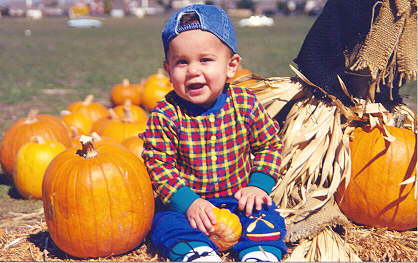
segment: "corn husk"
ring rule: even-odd
[[[284,261],[288,262],[324,261],[335,262],[360,262],[362,261],[354,251],[349,244],[344,241],[340,236],[329,227],[327,227],[316,236],[311,239],[306,239],[300,242],[298,246],[292,251],[291,256]]]
[[[268,112],[273,118],[290,102],[294,103],[284,121],[284,125],[280,133],[283,143],[282,161],[280,169],[281,173],[276,185],[271,194],[272,198],[279,207],[278,211],[285,218],[286,224],[297,224],[319,211],[330,201],[334,201],[334,193],[343,181],[347,188],[351,175],[351,154],[349,146],[350,135],[356,127],[368,124],[373,127],[380,124],[385,130],[384,138],[388,141],[393,141],[394,137],[388,132],[384,125],[407,128],[417,132],[417,115],[404,105],[397,105],[390,111],[382,104],[351,96],[340,78],[341,89],[353,103],[354,107],[347,107],[339,100],[311,82],[297,70],[291,66],[298,78],[276,78],[258,79],[257,84],[247,85],[256,95]],[[354,251],[343,242],[337,233],[329,227],[333,225],[330,218],[328,226],[318,233],[305,233],[306,238],[302,240],[286,261],[361,261]],[[316,98],[310,91],[311,86],[321,90],[331,101],[326,101]],[[402,184],[418,183],[417,176],[405,180]],[[323,225],[327,224],[326,219],[318,223]]]

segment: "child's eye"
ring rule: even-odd
[[[175,63],[178,64],[187,64],[187,61],[183,59],[181,60],[179,60]]]
[[[209,62],[213,60],[214,59],[208,58],[203,58],[202,57],[201,62]]]

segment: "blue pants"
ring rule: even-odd
[[[254,209],[253,214],[247,217],[244,212],[238,210],[238,200],[232,198],[219,198],[207,200],[215,206],[221,208],[227,208],[233,213],[237,214],[242,225],[242,235],[238,242],[233,246],[232,250],[237,253],[246,249],[259,246],[266,247],[272,247],[281,251],[281,255],[287,253],[287,248],[283,240],[286,233],[284,220],[275,209],[278,209],[273,202],[272,206],[263,205],[262,210],[258,211]],[[153,243],[160,251],[165,258],[168,258],[170,250],[179,243],[184,242],[203,242],[218,252],[216,245],[210,240],[208,236],[198,229],[192,228],[185,214],[169,210],[158,200],[156,203],[156,211],[151,228],[151,239]]]

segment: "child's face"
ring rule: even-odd
[[[226,80],[233,77],[240,63],[240,57],[237,53],[231,56],[231,50],[219,40],[216,36],[209,32],[200,30],[189,30],[181,33],[170,41],[167,56],[167,61],[164,62],[164,67],[170,78],[175,92],[182,98],[192,103],[208,108],[214,103],[223,90]]]

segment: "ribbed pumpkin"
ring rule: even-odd
[[[46,170],[43,185],[43,202],[45,217],[49,232],[52,239],[59,248],[70,255],[81,258],[100,257],[115,255],[127,252],[138,246],[143,240],[150,228],[154,212],[154,198],[150,179],[143,162],[121,145],[106,143],[94,145],[91,137],[81,136],[82,149],[71,148],[56,156]]]
[[[165,75],[163,73],[162,69],[159,69],[157,73],[149,76],[146,80],[144,84],[143,91],[143,96],[141,104],[144,108],[150,111],[157,105],[158,101],[162,100],[167,93],[172,90],[172,87],[169,78]]]
[[[79,112],[72,112],[65,110],[60,113],[61,117],[60,117],[62,121],[66,124],[70,131],[71,136],[74,136],[74,130],[71,130],[71,126],[75,128],[78,135],[85,134],[83,135],[88,135],[92,127],[93,123],[91,119],[83,114]]]
[[[104,125],[100,130],[98,134],[105,137],[109,137],[115,139],[119,142],[121,142],[125,139],[132,136],[138,136],[139,133],[145,131],[146,122],[137,122],[133,121],[130,111],[126,109],[124,109],[125,116],[121,119],[114,119]]]
[[[125,113],[126,110],[129,111],[133,121],[136,122],[144,122],[146,123],[148,119],[148,115],[146,111],[142,108],[140,106],[134,105],[132,104],[130,100],[127,100],[123,105],[119,105],[113,108],[114,113],[120,118],[123,119],[126,114]]]
[[[416,134],[410,130],[396,127],[386,126],[390,134],[396,138],[394,142],[385,141],[381,126],[377,126],[372,129],[368,126],[355,128],[350,143],[352,167],[350,181],[346,190],[344,181],[338,189],[335,195],[341,209],[348,218],[354,222],[374,227],[384,227],[395,230],[405,230],[417,227],[417,201],[414,196],[416,184],[399,185],[404,181],[416,175],[417,153]]]
[[[139,158],[142,159],[143,145],[144,141],[138,136],[132,136],[125,139],[121,142],[125,147],[133,153]]]
[[[140,105],[141,101],[142,94],[142,90],[143,86],[140,84],[131,84],[128,79],[124,78],[122,82],[115,85],[113,87],[111,91],[110,96],[112,103],[114,106],[118,105],[122,105],[124,104],[126,100],[130,100],[132,104],[136,105]]]
[[[105,117],[109,115],[109,114],[106,107],[99,103],[93,101],[94,99],[94,95],[90,94],[83,100],[85,101],[77,101],[70,104],[67,108],[68,111],[73,112],[79,112],[83,114],[88,117],[94,122],[103,117]]]
[[[226,208],[218,208],[214,207],[213,212],[216,218],[216,223],[214,226],[214,232],[210,233],[209,237],[217,246],[220,251],[224,251],[230,249],[234,244],[238,242],[242,232],[242,227],[238,216],[232,213]]]
[[[47,114],[38,114],[38,109],[31,109],[28,116],[21,119],[14,123],[6,132],[2,140],[0,148],[0,153],[2,169],[11,180],[12,178],[15,165],[16,155],[21,146],[30,141],[33,136],[38,136],[48,141],[56,141],[60,142],[67,147],[71,147],[71,140],[65,125],[58,117]]]
[[[16,168],[13,177],[14,184],[20,195],[26,199],[42,199],[42,183],[45,171],[48,165],[52,160],[52,159],[67,148],[64,145],[58,142],[52,141],[45,141],[42,137],[36,136],[32,137],[31,141],[23,145],[17,153],[16,162]]]

